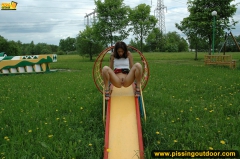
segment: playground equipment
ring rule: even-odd
[[[240,45],[239,47],[238,43],[232,33],[231,31],[230,33],[226,33],[225,38],[225,40],[221,47],[220,51],[219,49],[219,54],[221,52],[224,47],[224,53],[223,53],[225,56],[225,52],[226,44],[228,41],[230,37],[231,36],[235,44],[240,51]]]
[[[93,78],[96,86],[101,93],[103,93],[103,122],[105,126],[105,136],[104,155],[104,159],[119,158],[117,159],[129,158],[144,159],[144,151],[142,135],[141,120],[143,116],[146,122],[146,115],[144,103],[143,99],[142,90],[145,88],[149,78],[149,69],[148,64],[142,53],[138,50],[131,46],[128,46],[129,50],[133,50],[137,52],[140,56],[140,60],[143,67],[143,73],[142,77],[140,91],[141,89],[141,97],[134,97],[134,90],[135,84],[128,87],[117,88],[111,85],[111,98],[105,104],[104,85],[103,80],[101,74],[102,67],[104,62],[109,62],[104,60],[105,55],[115,47],[111,46],[101,52],[95,62],[93,69]],[[108,65],[108,63],[105,64]]]
[[[225,38],[225,40],[220,49],[218,53],[218,54],[219,55],[205,55],[204,60],[205,65],[213,65],[224,66],[228,66],[232,69],[236,68],[236,60],[233,60],[231,55],[225,55],[226,49],[226,44],[231,36],[232,38],[232,39],[239,50],[240,50],[240,48],[237,41],[236,40],[231,31],[230,33],[226,33]],[[223,55],[220,55],[219,53],[223,50],[221,49],[225,49],[223,51]]]
[[[50,72],[50,63],[53,62],[57,62],[57,55],[55,54],[38,55],[34,55],[16,56],[8,56],[3,52],[1,53],[0,54],[0,75],[7,74],[14,74],[31,73]]]
[[[205,55],[204,62],[205,60],[205,65],[217,65],[228,66],[232,69],[236,68],[236,60],[232,60],[232,56],[230,55]]]

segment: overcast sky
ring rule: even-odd
[[[64,39],[68,37],[73,37],[75,38],[77,34],[85,29],[87,22],[86,14],[90,14],[95,7],[94,0],[26,0],[14,0],[18,3],[17,6],[17,10],[0,10],[0,35],[6,39],[15,41],[19,40],[24,43],[29,43],[33,40],[35,44],[40,43],[45,43],[57,45],[59,44],[60,39]],[[186,4],[187,0],[165,0],[164,3],[167,9],[165,11],[165,22],[166,32],[176,31],[182,36],[184,36],[180,31],[175,28],[175,23],[180,23],[184,17],[188,17],[189,13],[188,13]],[[133,8],[140,4],[144,3],[151,6],[151,14],[154,15],[154,11],[157,6],[157,0],[124,0],[125,5],[127,5]],[[240,35],[240,22],[236,25],[236,29],[231,31],[235,35]],[[238,9],[233,19],[240,21],[240,6],[238,6]],[[0,0],[0,3],[5,2],[12,2],[9,0]],[[239,3],[240,0],[235,0],[234,4],[235,3]],[[130,37],[126,42],[129,42]]]

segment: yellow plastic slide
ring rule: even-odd
[[[133,86],[126,87],[119,88],[113,87],[111,98],[108,105],[108,111],[106,123],[104,158],[105,159],[139,159],[139,158],[143,159],[143,148],[142,135],[140,117],[138,99],[134,97],[134,93]]]

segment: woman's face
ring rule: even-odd
[[[122,57],[124,53],[124,50],[121,48],[119,48],[118,50],[117,48],[117,52],[120,57]]]

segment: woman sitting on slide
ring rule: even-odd
[[[127,45],[123,42],[118,42],[115,44],[114,51],[110,57],[110,64],[108,68],[108,66],[104,66],[102,70],[102,74],[104,82],[105,88],[105,99],[109,101],[110,96],[110,92],[109,83],[110,81],[115,87],[120,88],[123,86],[126,87],[130,86],[134,81],[136,81],[136,85],[135,94],[136,97],[140,96],[140,84],[142,76],[142,65],[139,63],[133,64],[133,59],[132,55],[128,50]]]

